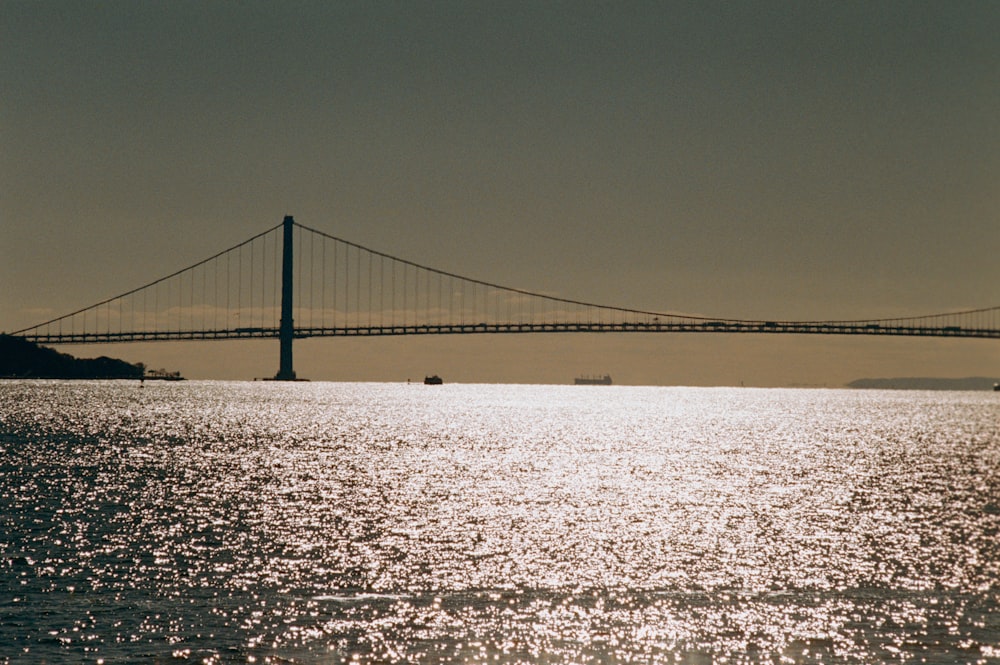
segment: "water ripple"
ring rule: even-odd
[[[1000,657],[1000,428],[993,394],[509,386],[197,383],[138,386],[130,383],[2,382],[0,391],[0,662],[78,661],[321,662],[875,662],[996,662]]]

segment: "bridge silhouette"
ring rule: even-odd
[[[697,333],[871,335],[1000,339],[1000,306],[912,317],[857,320],[796,321],[717,318],[603,305],[553,296],[465,277],[376,251],[295,222],[289,215],[280,224],[212,256],[142,286],[11,334],[42,344],[81,344],[137,342],[163,340],[209,340],[274,337],[280,340],[278,380],[294,380],[292,343],[295,338],[449,334],[607,333]]]

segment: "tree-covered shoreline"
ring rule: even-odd
[[[147,368],[141,363],[132,364],[125,361],[105,356],[89,359],[82,359],[44,347],[15,336],[0,334],[0,378],[53,379],[143,379]]]

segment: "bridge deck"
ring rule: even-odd
[[[511,322],[491,323],[425,324],[296,328],[293,335],[299,339],[315,337],[351,337],[427,335],[540,333],[698,333],[753,334],[862,335],[1000,339],[1000,329],[947,326],[940,327],[824,322],[761,322],[705,321],[680,323],[658,322],[620,322],[614,323],[586,322],[519,323]],[[275,327],[245,328],[217,330],[58,333],[50,334],[37,333],[23,335],[30,341],[43,344],[76,344],[184,340],[279,338],[279,328]]]

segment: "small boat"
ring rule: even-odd
[[[436,375],[430,376],[425,376],[424,383],[426,385],[439,385],[443,384],[443,380],[440,376]]]
[[[995,382],[993,386],[993,390],[996,391],[1000,391],[1000,382]]]

